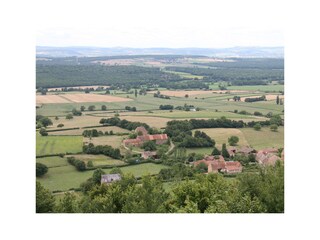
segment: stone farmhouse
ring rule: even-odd
[[[101,175],[101,184],[111,184],[113,182],[121,180],[121,175],[119,174],[104,174],[106,175]]]
[[[122,143],[126,146],[136,146],[140,147],[142,146],[144,142],[151,141],[155,141],[156,144],[164,144],[168,139],[168,138],[167,134],[155,134],[151,135],[147,133],[149,132],[143,127],[137,127],[135,130],[135,132],[139,134],[138,135],[135,139],[125,139]]]

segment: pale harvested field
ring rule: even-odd
[[[218,94],[223,93],[248,93],[253,91],[245,90],[211,90],[210,92],[216,93],[220,93]]]
[[[58,95],[36,95],[36,105],[38,105],[50,103],[69,103],[71,102],[66,99],[62,98]]]
[[[206,134],[216,141],[217,146],[219,147],[224,143],[226,143],[228,147],[228,139],[228,138],[232,136],[238,136],[239,138],[238,146],[248,146],[249,144],[245,136],[241,130],[233,128],[202,128],[204,129],[199,129],[193,130],[193,132],[197,130],[205,132]]]
[[[168,118],[155,117],[137,116],[120,116],[121,119],[125,119],[129,121],[131,121],[142,122],[147,124],[152,127],[158,128],[162,128],[167,126],[166,125],[167,122],[173,120]]]
[[[114,148],[118,148],[120,147],[123,140],[124,138],[125,140],[126,136],[116,136],[112,135],[114,136],[107,136],[95,137],[91,138],[91,140],[88,138],[83,138],[83,142],[86,143],[92,143],[95,145],[108,145],[113,147]]]
[[[37,95],[36,98],[36,104],[53,103],[77,103],[96,102],[121,102],[132,101],[132,99],[113,96],[108,95],[90,94],[81,93],[79,94],[73,94],[53,95]]]
[[[100,85],[96,85],[92,86],[72,86],[73,89],[74,88],[78,88],[83,89],[90,88],[97,89],[99,87],[104,87],[105,89],[110,87],[111,86],[102,85],[104,86]],[[64,88],[48,88],[48,91],[53,91],[58,90],[56,91],[60,91]],[[71,88],[72,87],[67,87],[67,88]]]
[[[97,61],[93,61],[93,63],[99,63],[105,65],[133,65],[136,61],[133,59],[109,59],[111,60]]]
[[[128,133],[131,131],[121,128],[120,128],[116,126],[110,126],[106,127],[98,127],[88,128],[82,129],[84,128],[78,129],[69,130],[53,132],[49,132],[49,135],[82,135],[83,131],[88,130],[96,129],[98,131],[102,131],[104,134],[107,130],[108,132],[112,131],[115,133]]]
[[[277,96],[279,96],[280,99],[284,99],[284,95],[269,95],[270,94],[266,95],[265,94],[267,101],[276,100]],[[263,95],[259,95],[255,96],[245,97],[241,98],[241,101],[245,101],[246,98],[253,98],[260,97]]]
[[[205,94],[212,93],[213,91],[196,90],[194,91],[186,91],[182,90],[184,91],[160,91],[161,94],[169,96],[178,97],[185,97],[186,94],[190,95],[189,96]],[[151,92],[147,92],[152,94],[158,92],[156,91],[149,91]]]

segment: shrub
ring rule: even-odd
[[[40,163],[36,163],[36,175],[37,177],[41,177],[42,176],[48,172],[48,167],[44,164]]]
[[[272,124],[270,127],[270,130],[274,132],[276,132],[278,130],[278,126],[276,124]]]
[[[232,137],[228,138],[228,141],[230,146],[234,146],[237,145],[238,141],[239,143],[239,137],[235,136],[230,136]]]
[[[41,135],[42,136],[47,136],[48,134],[45,128],[41,128],[39,132]]]
[[[258,131],[261,130],[261,124],[257,123],[253,126],[254,130]]]
[[[73,115],[71,114],[67,114],[66,117],[66,119],[71,120],[69,119],[73,119]]]
[[[56,126],[58,127],[61,128],[59,127],[64,127],[64,124],[61,123]]]
[[[88,161],[87,166],[88,167],[93,167],[94,166],[92,161],[90,161],[92,160]]]

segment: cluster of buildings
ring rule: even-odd
[[[168,138],[167,134],[152,134],[154,135],[148,134],[148,132],[145,128],[141,126],[136,128],[135,131],[138,135],[135,139],[125,139],[123,142],[123,143],[126,147],[133,146],[141,147],[142,146],[144,142],[151,141],[155,141],[156,144],[163,144],[167,142]]]
[[[194,166],[198,166],[199,164],[204,163],[208,168],[208,173],[216,173],[220,172],[222,173],[233,174],[242,172],[242,165],[237,161],[225,161],[224,157],[220,155],[218,156],[207,156],[203,159],[195,162],[194,165]]]
[[[255,149],[248,147],[242,147],[238,149],[235,147],[231,147],[227,149],[229,153],[230,157],[232,157],[236,154],[242,154],[246,156],[250,154],[254,154],[257,163],[264,166],[269,165],[275,165],[276,161],[280,160],[284,160],[284,149],[282,152],[280,158],[278,155],[278,149],[274,148],[268,148],[257,151]],[[240,162],[236,161],[225,161],[224,156],[218,155],[220,156],[206,156],[204,159],[194,162],[194,166],[197,166],[202,163],[206,165],[208,169],[208,173],[218,173],[218,172],[230,174],[234,174],[242,172],[242,166]]]

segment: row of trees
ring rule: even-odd
[[[208,136],[205,132],[197,131],[195,131],[194,136],[187,134],[186,134],[183,132],[179,134],[184,136],[179,136],[179,135],[172,138],[174,140],[172,141],[182,140],[182,141],[179,145],[179,147],[191,148],[202,147],[214,147],[215,145],[215,141]]]
[[[72,165],[75,166],[78,171],[85,171],[86,169],[86,165],[84,161],[77,159],[74,157],[67,157],[67,162]]]
[[[115,159],[121,159],[122,157],[120,153],[120,149],[118,148],[114,148],[110,146],[106,145],[103,146],[101,145],[94,146],[94,144],[90,143],[88,145],[84,145],[83,148],[83,153],[90,154],[103,154],[107,156],[111,157]]]
[[[148,124],[140,122],[132,122],[124,119],[122,120],[119,119],[121,118],[115,117],[111,118],[106,118],[108,119],[103,118],[98,122],[101,124],[106,125],[117,126],[131,131],[132,130],[136,129],[137,127],[142,126],[146,128],[148,131],[150,128],[150,126]]]
[[[161,110],[171,110],[175,107],[172,105],[160,105],[159,108]]]
[[[46,212],[72,213],[76,212],[83,213],[266,213],[284,213],[284,170],[282,162],[277,162],[274,167],[270,166],[259,169],[259,173],[244,173],[239,175],[234,181],[230,181],[218,174],[210,174],[206,175],[193,173],[188,169],[181,165],[176,166],[170,170],[163,170],[158,177],[145,176],[139,181],[131,175],[122,175],[122,179],[109,185],[100,185],[100,179],[103,172],[97,169],[93,174],[91,181],[82,185],[84,195],[76,197],[73,193],[66,193],[60,201],[56,202],[53,196],[38,181],[36,188],[36,209],[37,213]],[[194,181],[183,181],[174,186],[170,194],[165,191],[162,179],[174,179],[179,174],[184,175],[180,177],[187,177],[191,175],[195,177]]]
[[[182,120],[177,120],[169,121],[167,124],[165,131],[170,137],[175,136],[176,136],[181,132],[185,132],[189,131],[193,129],[206,128],[242,128],[246,126],[246,124],[241,120],[237,121],[224,118],[226,117],[222,117],[218,119],[207,119],[209,120],[201,119],[194,119],[186,120],[180,121]]]
[[[252,102],[261,101],[265,101],[266,100],[266,96],[264,95],[260,97],[258,97],[252,98],[254,97],[245,98],[245,102]]]

